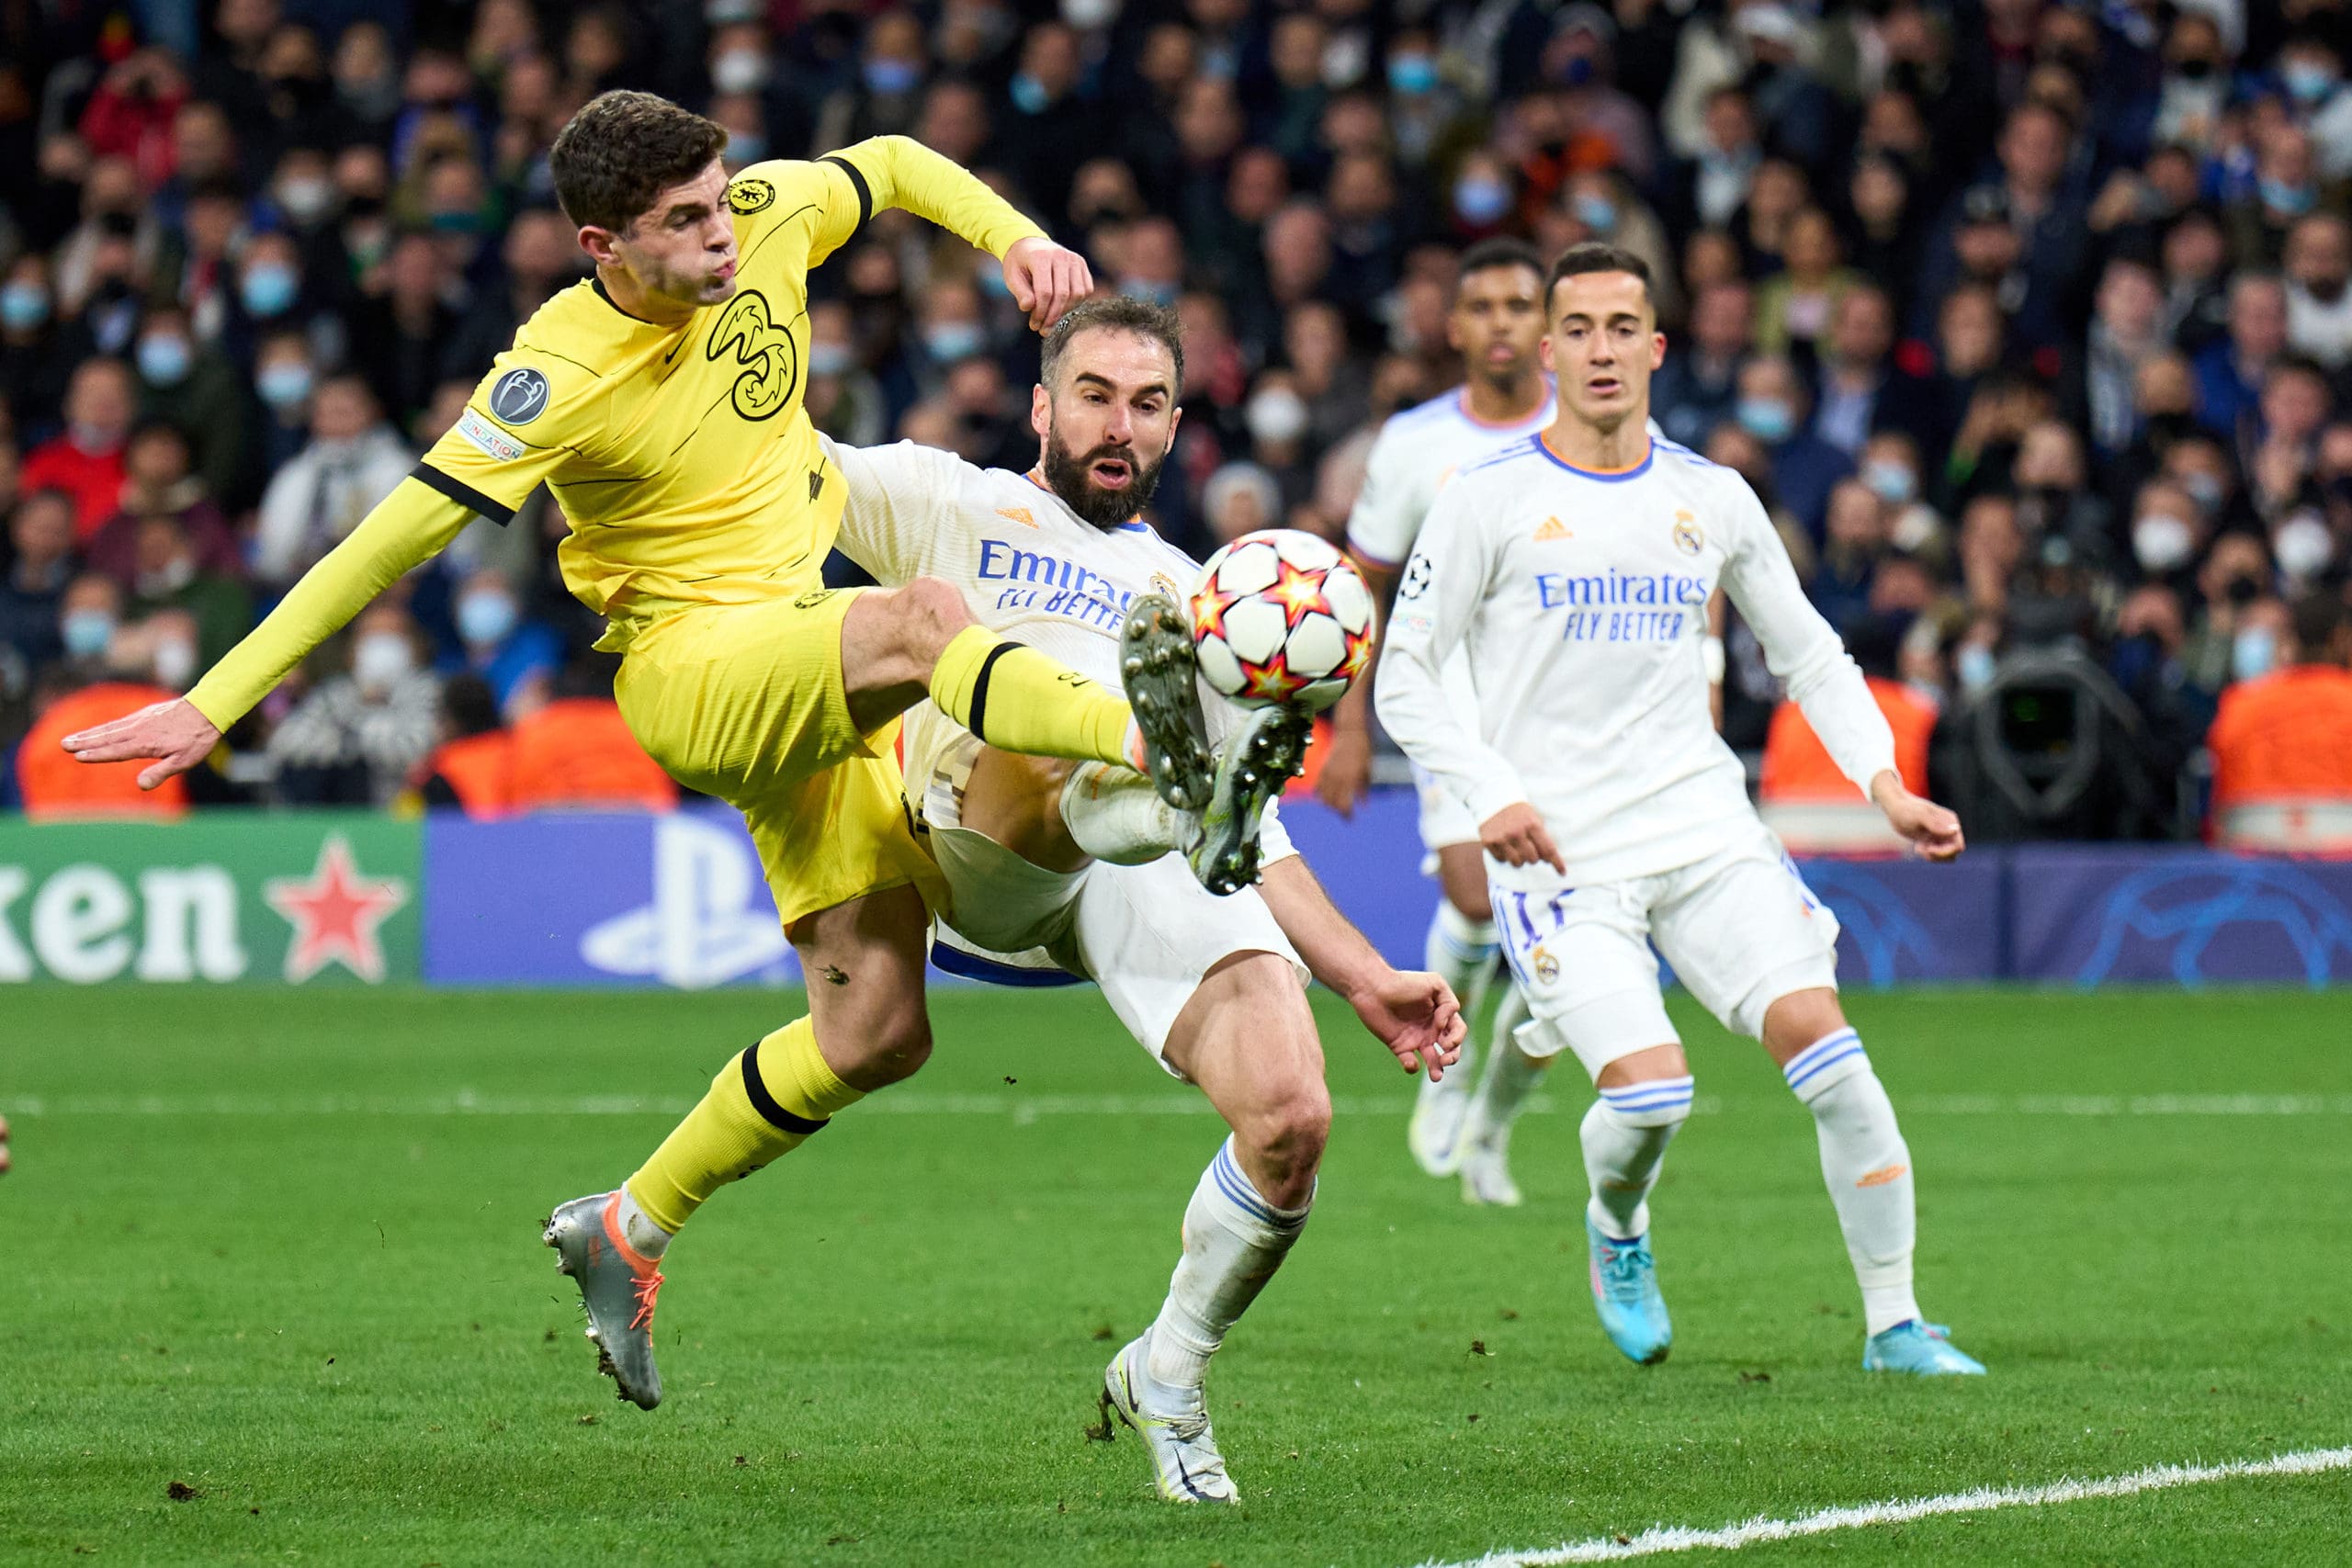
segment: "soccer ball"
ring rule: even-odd
[[[1250,533],[1223,547],[1207,559],[1189,600],[1199,671],[1211,688],[1239,704],[1294,704],[1316,712],[1337,701],[1369,661],[1373,649],[1373,602],[1362,575],[1330,544],[1305,532],[1283,529]]]

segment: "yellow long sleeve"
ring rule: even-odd
[[[264,697],[290,669],[353,617],[391,582],[450,544],[476,513],[412,477],[404,480],[326,556],[306,572],[266,619],[217,663],[187,694],[188,702],[224,732]]]
[[[857,143],[833,155],[856,169],[865,181],[872,209],[894,208],[910,212],[953,232],[999,259],[1016,243],[1028,237],[1045,238],[1044,231],[957,164],[909,137],[886,134]]]

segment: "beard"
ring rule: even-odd
[[[1083,521],[1102,531],[1116,527],[1141,513],[1152,501],[1167,456],[1146,466],[1130,446],[1102,445],[1082,455],[1071,453],[1054,434],[1047,434],[1041,468],[1048,487]],[[1091,479],[1090,470],[1096,462],[1113,457],[1126,462],[1132,477],[1126,488],[1116,490],[1104,489]]]

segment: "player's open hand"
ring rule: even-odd
[[[1367,1029],[1394,1053],[1408,1074],[1425,1066],[1431,1081],[1442,1080],[1444,1069],[1456,1062],[1466,1030],[1457,999],[1444,980],[1431,973],[1386,970],[1364,987],[1350,994],[1348,999]]]
[[[1528,802],[1519,802],[1501,809],[1481,825],[1481,842],[1486,851],[1508,865],[1521,866],[1544,863],[1565,875],[1566,867],[1562,857],[1539,812]]]
[[[64,737],[62,748],[82,761],[95,763],[138,759],[157,759],[155,764],[142,771],[136,781],[141,790],[151,790],[201,762],[221,740],[220,731],[184,697],[150,705],[125,717]]]
[[[1956,812],[1908,791],[1892,773],[1883,773],[1873,781],[1872,796],[1894,829],[1912,845],[1915,853],[1928,861],[1946,862],[1955,859],[1965,848],[1964,836]]]
[[[1315,792],[1324,804],[1345,818],[1350,818],[1369,784],[1372,763],[1372,749],[1368,734],[1361,728],[1335,727],[1329,738],[1329,749],[1315,786]]]
[[[1095,286],[1085,257],[1051,241],[1033,236],[1015,243],[1006,253],[1002,262],[1004,282],[1016,302],[1027,314],[1030,326],[1040,333],[1047,330],[1073,305],[1092,294]]]

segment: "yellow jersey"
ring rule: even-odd
[[[545,481],[571,529],[558,552],[567,588],[611,624],[599,648],[623,649],[647,621],[687,604],[734,604],[796,593],[815,584],[838,527],[846,485],[826,458],[802,405],[808,345],[807,273],[854,237],[875,210],[895,207],[933,220],[997,256],[1040,230],[956,164],[905,137],[885,135],[812,162],[774,161],[746,166],[727,186],[737,238],[736,292],[673,326],[652,324],[622,312],[595,280],[560,290],[524,324],[461,414],[400,488],[298,584],[277,609],[187,694],[205,716],[225,730],[290,668],[397,577],[447,544],[475,513],[503,522]]]

